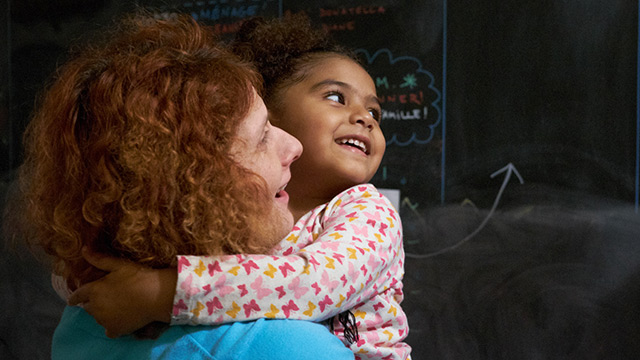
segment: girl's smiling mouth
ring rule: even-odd
[[[366,155],[369,155],[369,148],[368,139],[360,137],[354,136],[347,136],[335,140],[336,144],[352,147],[358,149]]]

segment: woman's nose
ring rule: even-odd
[[[283,166],[289,166],[293,162],[299,158],[303,150],[302,145],[298,139],[281,129],[277,128],[281,133],[281,137],[280,141],[281,147],[281,161]]]

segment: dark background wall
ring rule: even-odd
[[[399,208],[404,225],[407,256],[404,307],[409,316],[411,331],[408,341],[415,349],[414,358],[526,358],[548,353],[605,358],[595,347],[622,359],[632,346],[618,332],[638,335],[637,327],[610,314],[625,313],[630,320],[637,316],[637,264],[640,258],[640,221],[638,213],[638,1],[625,0],[499,1],[487,0],[453,1],[439,0],[372,1],[246,0],[158,1],[2,0],[0,43],[0,163],[4,189],[9,187],[14,169],[21,163],[20,138],[37,94],[73,44],[80,44],[118,15],[138,5],[151,5],[162,11],[182,11],[210,24],[225,38],[230,38],[241,19],[254,15],[279,16],[288,12],[304,12],[341,42],[356,49],[375,81],[385,110],[382,125],[388,142],[387,152],[373,183],[380,187],[400,190]],[[0,339],[8,344],[18,317],[6,312],[1,319],[8,319]],[[513,167],[491,177],[510,163]]]

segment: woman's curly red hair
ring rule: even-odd
[[[249,112],[255,99],[254,89],[260,91],[261,81],[256,72],[221,46],[210,30],[186,16],[158,20],[148,15],[135,15],[122,22],[105,43],[87,49],[61,67],[52,85],[44,95],[25,135],[25,159],[21,174],[30,241],[41,246],[54,258],[57,272],[66,277],[72,288],[99,275],[81,256],[82,246],[89,246],[97,251],[129,259],[151,267],[174,266],[177,254],[259,253],[268,250],[258,239],[271,233],[262,230],[271,211],[264,180],[239,166],[229,154],[238,125]]]

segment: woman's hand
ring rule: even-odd
[[[105,256],[95,253],[86,248],[82,250],[84,257],[90,264],[109,273],[102,278],[86,284],[77,289],[69,298],[69,305],[80,305],[104,327],[108,337],[114,338],[131,333],[154,321],[169,323],[171,318],[172,305],[177,281],[177,272],[176,268],[158,269],[151,269],[129,261]]]

